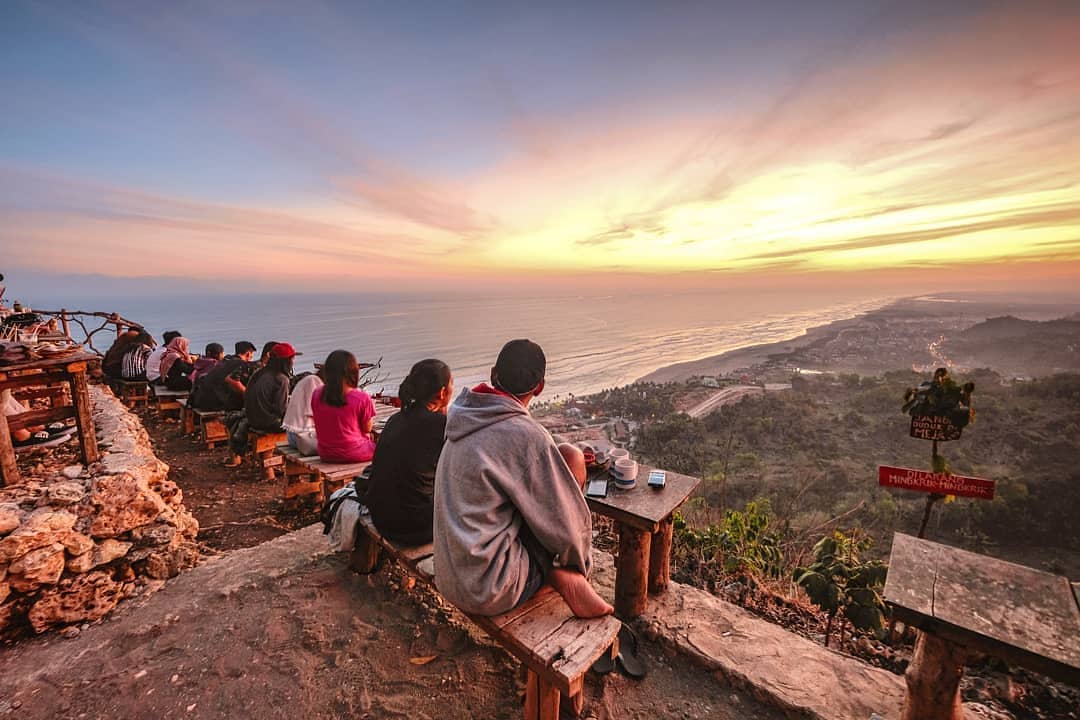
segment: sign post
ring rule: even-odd
[[[971,422],[974,416],[971,400],[975,384],[967,383],[962,386],[953,381],[946,367],[935,370],[932,380],[923,383],[917,388],[910,388],[905,395],[903,411],[911,415],[910,434],[913,438],[932,441],[931,458],[932,472],[885,466],[879,466],[879,485],[928,492],[924,513],[918,534],[918,538],[923,538],[935,501],[951,496],[992,498],[994,489],[993,481],[955,476],[949,470],[947,461],[938,454],[938,443],[959,440],[964,426]]]

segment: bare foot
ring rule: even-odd
[[[576,617],[592,618],[614,613],[614,608],[600,596],[581,573],[560,568],[554,568],[549,577],[550,584],[563,598]]]

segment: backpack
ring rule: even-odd
[[[342,552],[354,549],[356,526],[361,515],[368,514],[368,510],[362,503],[354,484],[349,482],[342,488],[336,491],[326,500],[320,513],[320,519],[324,528],[323,533],[327,535],[332,550]]]

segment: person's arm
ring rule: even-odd
[[[289,382],[287,377],[282,376],[280,382],[274,390],[273,402],[276,416],[280,422],[284,417],[288,405],[289,391]]]
[[[362,395],[362,401],[359,406],[358,422],[361,430],[364,434],[370,437],[374,424],[375,414],[374,403],[368,394],[363,391],[359,391]]]

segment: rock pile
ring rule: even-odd
[[[113,609],[120,600],[135,593],[149,579],[164,580],[197,563],[197,522],[183,506],[181,489],[167,477],[169,468],[153,454],[148,436],[140,421],[109,393],[91,386],[96,429],[103,442],[102,460],[88,468],[77,466],[48,468],[14,486],[0,488],[0,636],[13,636],[31,627],[37,632],[62,624],[97,620]]]

